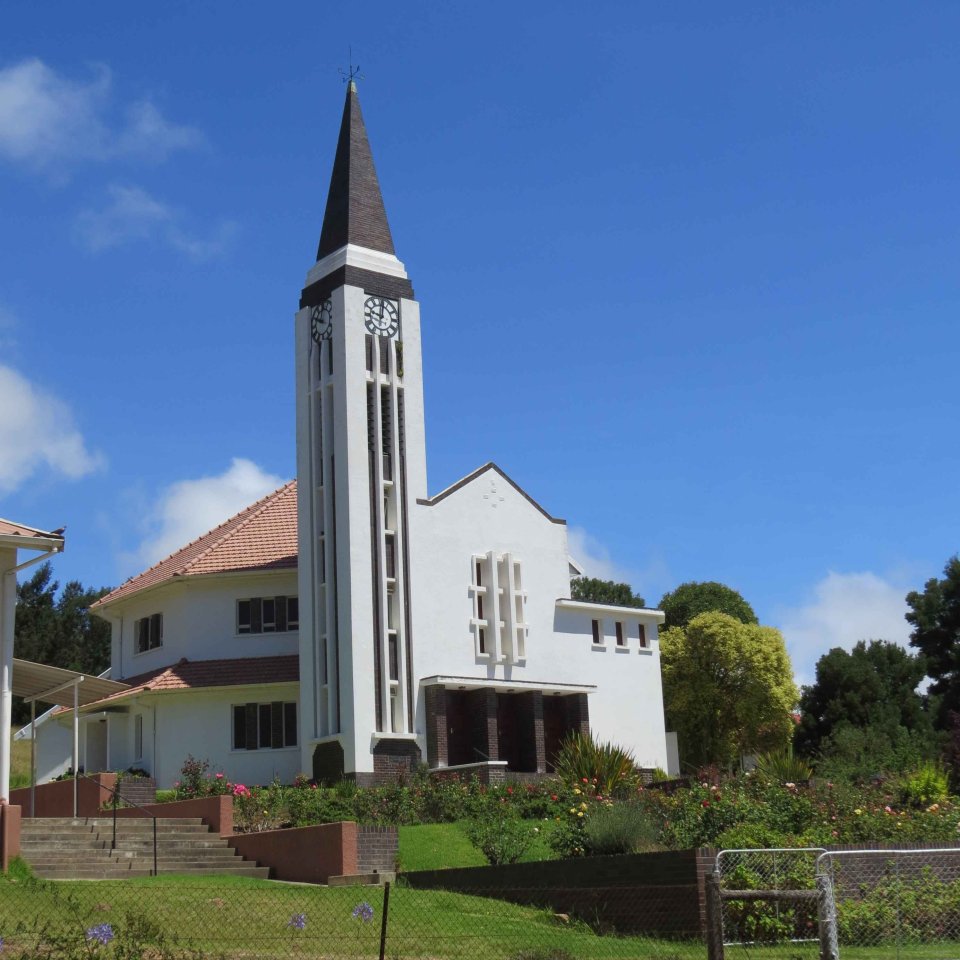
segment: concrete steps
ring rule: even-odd
[[[38,876],[50,879],[117,879],[151,875],[153,867],[153,825],[151,819],[121,818],[117,820],[116,848],[112,850],[113,822],[111,817],[94,818],[27,818],[22,821],[21,838],[21,856]],[[267,878],[270,871],[244,859],[198,818],[157,818],[157,873],[175,873],[201,876],[222,874]]]

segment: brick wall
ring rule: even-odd
[[[398,850],[398,835],[396,827],[357,826],[357,872],[361,874],[393,872],[395,870]]]
[[[312,771],[313,778],[317,783],[326,784],[336,783],[343,778],[344,768],[344,753],[341,744],[335,740],[316,745],[313,756]]]
[[[586,736],[590,734],[589,721],[589,710],[587,694],[574,694],[563,698],[567,713],[567,729]]]
[[[516,903],[534,904],[581,918],[593,924],[623,932],[695,939],[702,937],[696,851],[688,850],[633,855],[593,857],[498,866],[404,873],[404,878],[411,887],[475,892]]]
[[[402,779],[409,779],[422,759],[420,750],[415,741],[380,739],[376,744],[373,751],[374,769],[374,779],[377,784],[394,783]]]
[[[446,763],[448,754],[448,731],[446,711],[446,689],[438,686],[428,686],[425,693],[425,710],[428,757],[427,758],[428,766],[434,768]]]

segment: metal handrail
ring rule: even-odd
[[[119,799],[142,811],[153,820],[153,876],[158,876],[157,822],[158,816],[151,813],[143,806],[133,801],[120,797],[119,786],[115,789],[110,787],[83,773],[74,774],[96,783],[99,787],[108,791],[112,794],[113,817],[111,850],[116,850],[117,812]]]

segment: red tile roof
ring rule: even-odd
[[[177,577],[257,570],[296,569],[298,556],[296,480],[293,480],[140,574],[130,579],[91,606],[95,609]]]
[[[299,682],[299,655],[292,655],[191,661],[185,658],[172,665],[122,679],[130,688],[86,705],[85,710],[98,710],[102,705],[145,693],[178,691],[202,688]]]
[[[47,532],[8,520],[0,518],[0,536],[21,536],[29,538],[37,537],[63,540],[63,529],[53,532]]]

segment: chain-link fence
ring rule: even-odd
[[[825,960],[835,960],[866,948],[876,948],[878,954],[898,960],[960,957],[960,848],[942,849],[830,851],[819,858],[817,871],[824,893],[824,919],[828,929],[829,950],[824,953]]]
[[[524,904],[498,899],[499,890],[446,891],[407,888],[403,883],[369,887],[325,887],[224,877],[193,878],[162,875],[158,878],[75,882],[0,878],[0,935],[3,939],[3,958],[65,960],[91,956],[159,960],[199,960],[203,958],[387,958],[529,960],[641,960],[704,960],[704,946],[698,930],[667,936],[640,933],[646,908],[631,887],[576,891],[580,906],[577,912],[561,913],[553,909],[558,890],[527,891]]]
[[[761,951],[771,957],[816,957],[818,952],[820,898],[815,878],[817,858],[825,851],[821,848],[786,848],[759,850],[725,850],[718,853],[715,870],[708,886],[709,941],[713,957],[735,956],[744,951]]]

